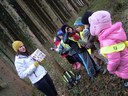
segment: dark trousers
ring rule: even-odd
[[[82,63],[80,64],[84,66],[83,62],[77,53],[72,56],[78,61],[76,62]]]
[[[48,73],[41,79],[41,80],[34,84],[36,88],[42,92],[47,96],[57,96],[57,92],[54,86],[53,82]]]
[[[70,55],[66,56],[66,58],[70,64],[73,64],[77,62],[81,63],[83,66],[83,63],[81,59],[78,54],[73,54],[75,55],[69,56]]]
[[[96,70],[95,66],[96,68],[95,63],[87,51],[85,51],[83,52],[78,54],[82,61],[84,65],[86,71],[89,77],[91,77],[91,80],[93,80],[93,79],[96,74]]]
[[[70,55],[66,56],[66,58],[70,64],[73,64],[77,62],[77,60],[72,56],[68,56]]]

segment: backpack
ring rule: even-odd
[[[70,89],[74,86],[75,86],[80,82],[81,76],[82,75],[76,74],[78,75],[75,74],[71,71],[65,71],[63,75],[63,81],[64,79],[65,83],[67,83],[68,90],[69,89]]]

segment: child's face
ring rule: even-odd
[[[63,39],[63,36],[59,36],[60,39]]]
[[[85,25],[85,29],[90,27],[89,26],[89,25]]]
[[[83,26],[78,26],[77,25],[76,30],[79,32],[83,31]]]
[[[68,30],[68,32],[73,32],[73,29],[69,27]]]

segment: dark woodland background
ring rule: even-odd
[[[107,10],[112,14],[113,22],[122,21],[126,32],[128,31],[128,0],[0,0],[0,96],[42,96],[44,95],[34,88],[27,79],[21,80],[18,76],[16,72],[15,67],[13,63],[15,54],[11,46],[12,42],[15,40],[20,40],[24,42],[28,49],[32,52],[37,48],[41,49],[46,55],[46,58],[43,65],[48,71],[54,82],[58,92],[60,96],[128,96],[128,90],[121,87],[121,79],[109,74],[102,75],[102,74],[96,77],[94,82],[90,82],[87,78],[83,68],[82,78],[81,82],[75,87],[71,90],[68,90],[65,83],[63,82],[62,77],[64,70],[71,70],[71,66],[66,60],[61,58],[57,53],[51,51],[50,49],[53,45],[53,38],[58,30],[62,25],[62,24],[66,23],[72,26],[76,18],[83,15],[85,11],[90,10],[90,11],[103,10]]]

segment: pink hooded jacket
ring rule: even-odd
[[[128,48],[126,48],[122,51],[109,54],[107,54],[108,62],[107,68],[110,73],[115,74],[119,77],[123,78],[124,79],[128,79]],[[98,36],[100,42],[100,46],[102,47],[111,45],[119,43],[127,40],[126,37],[126,35],[122,27],[122,26],[121,22],[119,22],[113,25],[109,28],[101,32]]]
[[[100,31],[98,31],[94,33],[93,26],[96,30],[95,24],[94,25],[92,18],[93,20],[93,13],[91,18],[90,16],[91,21],[90,24],[92,29],[90,29],[90,32],[95,34],[91,34],[93,35],[98,35],[99,40],[101,48],[102,47],[108,46],[122,42],[127,40],[126,34],[122,27],[122,23],[120,22],[118,22],[112,25],[110,25],[110,20],[108,24],[109,26],[108,28],[108,25],[106,29],[104,26],[104,30],[102,26],[102,28],[101,30],[100,29],[97,30],[100,30]],[[123,51],[111,53],[109,54],[107,54],[108,63],[107,68],[110,73],[117,75],[117,76],[122,78],[123,79],[128,79],[128,48],[125,48]],[[98,27],[96,28],[100,28],[100,23],[99,25],[99,27],[97,23],[96,27],[97,25]],[[96,15],[94,16],[96,20]],[[100,19],[99,17],[98,19]],[[103,22],[102,25],[103,26]]]

